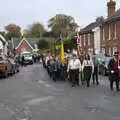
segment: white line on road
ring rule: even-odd
[[[41,102],[50,101],[48,100],[53,100],[55,98],[52,96],[47,96],[49,97],[36,98],[31,100],[27,102],[27,105],[37,105],[41,103]]]

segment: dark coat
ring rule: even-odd
[[[109,62],[108,66],[109,74],[109,80],[116,80],[117,79],[116,76],[115,72],[114,63],[115,62],[114,59],[111,59]],[[110,72],[113,71],[114,71],[114,73]]]

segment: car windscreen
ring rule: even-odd
[[[9,58],[9,60],[12,64],[16,63],[14,61],[14,59]]]
[[[0,61],[3,61],[8,59],[4,56],[0,56]]]

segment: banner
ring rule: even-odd
[[[60,53],[60,61],[63,62],[64,62],[64,45],[63,40],[61,40],[61,44]]]

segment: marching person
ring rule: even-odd
[[[84,84],[84,80],[83,76],[84,78],[83,71],[81,71],[80,74],[80,80],[82,84],[83,86]],[[79,59],[81,63],[82,64],[83,64],[84,56],[82,54],[79,58]]]
[[[95,54],[93,57],[94,70],[93,75],[92,73],[93,83],[94,85],[96,80],[96,84],[99,85],[98,77],[98,73],[99,63],[97,59],[95,58]]]
[[[24,60],[25,60],[24,56],[22,56],[22,66],[24,66]]]
[[[90,85],[91,74],[92,74],[94,70],[94,66],[92,60],[91,61],[90,57],[89,54],[85,55],[85,59],[83,61],[82,68],[84,76],[84,80],[85,80],[88,88]]]
[[[75,54],[74,53],[72,57],[74,58],[70,59],[70,62],[69,60],[68,64],[67,72],[69,72],[69,78],[72,84],[72,87],[79,86],[79,72],[80,72],[82,67],[81,66],[80,60],[79,60]]]
[[[52,75],[53,81],[55,81],[56,83],[58,76],[58,63],[55,57],[53,58],[52,71]]]
[[[114,54],[114,58],[110,60],[109,64],[108,65],[109,73],[110,87],[111,91],[113,91],[113,83],[116,82],[116,91],[119,91],[119,70],[118,65],[119,67],[119,62],[118,55],[119,57],[118,52],[115,52]]]

